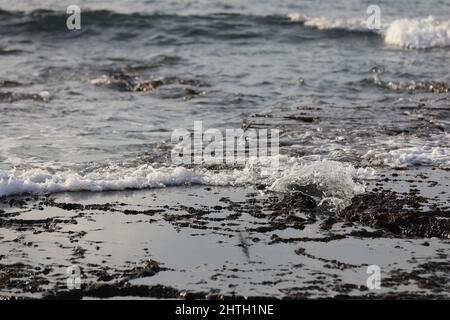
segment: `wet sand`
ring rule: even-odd
[[[367,182],[367,192],[354,198],[351,205],[338,214],[327,211],[312,198],[300,192],[285,194],[240,187],[216,187],[192,186],[134,191],[90,193],[82,192],[8,198],[1,199],[0,216],[0,297],[5,298],[65,298],[78,299],[123,297],[195,299],[260,298],[294,299],[315,298],[450,298],[450,266],[448,256],[450,240],[450,211],[448,199],[450,172],[443,169],[413,169],[379,171],[379,178]],[[381,290],[369,290],[366,285],[368,265],[381,267]],[[69,290],[67,286],[67,269],[70,265],[81,269],[81,289]]]

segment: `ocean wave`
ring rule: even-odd
[[[191,15],[155,13],[121,13],[105,10],[83,10],[83,25],[89,28],[98,28],[103,30],[107,28],[129,28],[140,30],[151,28],[156,28],[160,31],[164,30],[168,33],[182,33],[184,37],[204,35],[209,36],[216,36],[231,39],[265,36],[266,29],[256,33],[251,25],[279,26],[283,28],[294,22],[322,31],[339,31],[379,36],[383,38],[386,44],[413,49],[421,49],[450,46],[450,21],[439,21],[432,17],[409,19],[401,18],[385,24],[381,25],[379,30],[367,28],[366,18],[335,18],[309,16],[297,13],[292,13],[287,16],[273,15],[261,16],[257,15],[233,13],[218,13],[207,15]],[[30,33],[41,32],[66,32],[65,23],[67,16],[65,12],[39,9],[29,12],[0,10],[0,29],[2,33],[12,34],[25,31]],[[165,26],[162,30],[160,26]]]
[[[430,16],[430,17],[422,19],[402,19],[396,20],[390,23],[384,34],[384,39],[385,43],[402,47],[416,49],[423,49],[435,47],[443,47],[450,46],[450,22],[437,21],[436,19]]]
[[[39,32],[67,32],[66,24],[67,14],[63,11],[59,11],[38,9],[29,12],[23,11],[10,11],[0,10],[0,25],[4,32],[24,31],[32,33]],[[118,27],[148,27],[154,21],[170,18],[177,17],[176,15],[170,15],[158,14],[146,15],[138,13],[124,14],[106,10],[84,10],[82,14],[83,25],[93,27],[98,27],[105,28],[117,26]]]
[[[297,22],[301,23],[305,26],[318,29],[319,30],[338,30],[356,32],[361,32],[378,33],[375,31],[373,31],[367,28],[366,20],[362,19],[354,18],[337,18],[333,19],[325,17],[312,17],[296,13],[287,15],[291,22]]]
[[[199,15],[177,14],[159,12],[149,13],[123,13],[107,10],[83,10],[82,15],[82,22],[83,28],[97,28],[101,29],[112,28],[131,28],[137,30],[141,30],[154,28],[161,30],[182,32],[185,37],[191,33],[197,35],[210,29],[216,31],[220,30],[227,31],[235,30],[242,31],[243,27],[253,24],[268,25],[277,25],[290,24],[285,16],[275,15],[262,16],[236,13],[217,13],[206,15]],[[30,33],[41,32],[67,32],[66,24],[67,14],[63,11],[47,10],[41,9],[30,11],[6,11],[0,9],[0,32],[8,33],[16,31],[25,31]]]
[[[162,188],[171,186],[194,185],[227,186],[248,186],[265,185],[268,190],[279,192],[288,192],[303,187],[313,186],[314,196],[319,196],[321,200],[328,198],[341,203],[348,201],[355,195],[364,191],[364,186],[357,180],[371,176],[373,172],[369,169],[356,169],[350,164],[326,160],[306,161],[285,156],[277,156],[264,162],[251,158],[242,169],[214,170],[204,168],[190,169],[183,167],[155,167],[147,164],[136,167],[125,167],[121,165],[110,165],[106,167],[99,167],[83,174],[72,169],[36,168],[24,170],[0,171],[0,197],[24,194],[32,194],[66,192],[73,191],[118,191],[130,189],[137,189]],[[278,165],[273,165],[276,161]]]
[[[412,49],[424,49],[436,47],[445,47],[450,46],[450,22],[446,21],[439,21],[432,17],[413,19],[396,19],[389,23],[380,26],[380,29],[376,30],[369,29],[365,19],[351,18],[341,18],[311,17],[296,13],[287,15],[290,21],[300,23],[307,27],[315,28],[319,30],[338,30],[350,32],[359,32],[378,35],[384,39],[385,44]]]

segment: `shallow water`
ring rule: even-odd
[[[175,128],[193,129],[193,120],[202,120],[205,128],[238,128],[244,118],[262,126],[281,129],[282,152],[300,158],[306,155],[348,162],[354,165],[410,166],[419,165],[449,167],[450,161],[448,93],[430,93],[429,86],[435,82],[446,84],[450,82],[448,71],[450,29],[448,25],[450,5],[439,0],[411,5],[410,1],[380,2],[382,30],[373,32],[365,27],[367,4],[351,1],[336,3],[332,1],[310,2],[284,1],[280,4],[268,1],[253,1],[249,3],[210,1],[175,2],[155,1],[98,1],[82,2],[82,30],[69,32],[65,26],[65,6],[43,1],[0,1],[1,64],[0,73],[0,165],[1,173],[0,196],[24,191],[17,184],[27,184],[26,179],[14,185],[8,180],[35,175],[40,167],[48,176],[37,180],[43,192],[48,191],[47,178],[65,184],[70,177],[91,173],[101,175],[122,166],[122,176],[144,164],[170,165],[170,135]],[[127,72],[142,79],[161,79],[165,84],[150,92],[131,92],[103,82],[107,75],[118,71]],[[189,97],[185,89],[193,89],[203,94]],[[298,116],[314,118],[312,122],[294,120]],[[57,178],[61,173],[68,172],[62,182]],[[373,70],[379,70],[379,78],[374,79]]]

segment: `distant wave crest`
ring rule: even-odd
[[[183,32],[182,37],[204,35],[221,37],[227,39],[232,38],[265,36],[264,32],[257,33],[250,27],[244,30],[238,28],[237,26],[265,25],[287,27],[292,23],[299,23],[308,28],[312,28],[322,31],[338,31],[365,34],[383,38],[386,44],[412,49],[423,49],[450,46],[450,22],[437,20],[433,17],[409,19],[401,18],[380,26],[379,30],[368,29],[365,17],[357,18],[340,18],[316,17],[295,13],[289,14],[288,17],[280,15],[261,16],[235,13],[218,13],[210,15],[192,15],[153,13],[149,14],[133,13],[124,14],[106,10],[85,10],[83,14],[83,24],[88,27],[101,29],[110,28],[129,28],[139,30],[163,26],[168,34],[193,29],[190,33]],[[30,12],[14,11],[5,11],[0,9],[0,34],[13,34],[25,32],[32,33],[40,32],[51,33],[66,32],[65,25],[66,13],[49,10],[35,10]],[[198,28],[199,23],[203,28]]]
[[[419,19],[397,19],[388,24],[384,25],[378,30],[372,30],[367,28],[366,20],[362,19],[352,18],[347,19],[341,18],[334,19],[323,17],[311,17],[295,13],[287,15],[290,21],[301,23],[305,26],[315,28],[319,30],[342,30],[352,32],[365,32],[382,36],[386,44],[412,49],[424,49],[436,47],[445,47],[450,46],[450,22],[446,21],[439,21],[431,16]]]
[[[373,31],[367,28],[366,20],[354,18],[346,19],[342,18],[332,19],[324,17],[312,17],[296,13],[292,14],[289,14],[288,17],[292,22],[296,22],[303,23],[303,25],[309,27],[316,28],[320,30],[340,30],[356,32],[365,32],[376,33],[376,31]]]
[[[402,19],[396,20],[390,23],[384,34],[385,43],[402,47],[416,49],[423,49],[435,47],[443,47],[450,46],[450,22],[441,22],[430,16],[430,17],[423,19]]]

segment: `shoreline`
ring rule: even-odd
[[[386,170],[376,181],[367,181],[367,192],[354,198],[351,205],[338,214],[330,213],[312,198],[300,192],[282,194],[241,187],[191,186],[116,192],[79,192],[13,197],[0,200],[2,234],[0,240],[0,297],[5,298],[77,299],[126,297],[184,299],[268,298],[283,299],[335,298],[342,299],[401,299],[405,298],[448,299],[449,268],[448,257],[450,212],[447,195],[450,172],[438,169],[411,168],[407,170]],[[381,269],[381,290],[368,290],[366,283],[368,265],[377,264]],[[70,266],[78,266],[81,271],[81,290],[68,290],[66,269]]]

